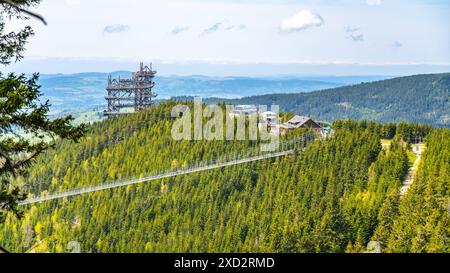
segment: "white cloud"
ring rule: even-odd
[[[104,27],[103,32],[105,34],[109,34],[125,32],[129,31],[130,27],[128,25],[116,24],[114,25],[109,25]]]
[[[375,6],[379,6],[383,3],[382,2],[381,0],[366,0],[366,2],[368,5]]]
[[[364,41],[364,35],[362,34],[352,34],[347,37],[353,41],[357,42],[361,42]]]
[[[244,24],[239,24],[241,25],[231,25],[227,26],[226,30],[243,30],[247,28],[248,27]]]
[[[202,37],[222,30],[228,31],[235,30],[244,30],[248,27],[244,24],[240,24],[236,25],[230,24],[226,21],[221,21],[223,22],[217,22],[211,26],[205,29],[199,36]]]
[[[188,26],[176,26],[171,32],[172,35],[177,35],[190,29],[190,27]]]
[[[220,29],[224,23],[225,22],[217,22],[215,23],[211,26],[205,29],[200,35],[201,36],[203,36],[211,34],[220,30]]]
[[[285,32],[295,32],[304,30],[311,27],[319,27],[323,25],[324,21],[322,17],[318,14],[312,11],[308,10],[302,10],[291,17],[285,19],[281,22],[280,29]]]
[[[346,27],[347,39],[349,39],[356,42],[360,42],[364,41],[364,35],[359,27],[354,27],[348,26]]]

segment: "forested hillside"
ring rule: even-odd
[[[279,105],[283,111],[304,115],[311,115],[317,119],[331,121],[342,119],[354,119],[359,120],[364,119],[382,122],[398,122],[402,121],[432,124],[432,125],[450,127],[450,73],[440,74],[418,75],[350,86],[316,92],[299,94],[276,94],[251,97],[230,101],[239,104],[260,104],[264,105],[271,104]]]
[[[385,210],[386,214],[382,217],[388,221],[385,227],[386,231],[380,238],[387,244],[387,251],[392,252],[450,252],[450,130],[446,129],[441,129],[432,133],[427,144],[428,147],[414,183],[405,198],[401,200],[398,208],[394,204],[389,210]]]
[[[314,142],[302,154],[229,167],[69,198],[26,207],[24,219],[19,221],[11,214],[0,228],[0,241],[8,249],[19,252],[68,252],[71,241],[79,242],[83,252],[365,252],[368,241],[375,240],[382,242],[384,251],[448,251],[448,239],[449,231],[447,207],[449,200],[449,129],[435,130],[429,138],[429,146],[416,184],[408,195],[400,200],[399,191],[408,169],[407,147],[400,137],[413,132],[427,134],[431,128],[414,125],[378,125],[374,123],[345,121],[336,123],[337,130],[331,138]],[[150,110],[92,125],[86,139],[78,144],[60,141],[55,149],[40,157],[28,177],[17,182],[27,181],[33,193],[55,192],[122,178],[138,177],[153,170],[168,169],[255,146],[256,142],[240,141],[221,142],[191,141],[175,142],[171,137],[172,120],[169,115],[174,102],[170,101]],[[382,136],[395,136],[390,149],[383,149],[380,142]],[[424,214],[425,218],[416,218],[417,213]],[[417,240],[423,246],[418,249]]]

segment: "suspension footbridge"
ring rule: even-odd
[[[269,152],[264,154],[253,156],[236,156],[232,159],[225,157],[222,159],[197,164],[192,167],[186,167],[179,170],[170,171],[149,176],[137,179],[123,180],[87,187],[85,187],[55,194],[51,194],[27,199],[19,203],[19,206],[33,204],[70,197],[96,192],[147,182],[184,175],[195,173],[237,165],[290,155],[298,151],[305,147],[307,143],[312,141],[315,137],[303,137],[302,138],[280,143],[281,151],[277,152]]]

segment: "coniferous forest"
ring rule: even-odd
[[[72,242],[78,242],[82,252],[342,252],[368,252],[367,245],[371,242],[378,242],[382,252],[450,252],[450,130],[405,123],[378,124],[373,122],[359,122],[346,120],[334,122],[335,132],[331,137],[314,141],[298,154],[212,170],[97,192],[23,207],[24,217],[20,220],[9,213],[0,229],[0,240],[6,249],[17,252],[72,252]],[[15,184],[22,185],[35,196],[104,183],[127,178],[139,178],[156,171],[174,169],[201,161],[207,161],[222,155],[254,148],[259,144],[251,141],[174,141],[171,136],[172,123],[171,111],[176,102],[168,101],[148,110],[123,117],[105,120],[90,126],[84,139],[78,143],[58,140],[55,148],[40,156],[27,177],[17,178]],[[410,167],[409,142],[415,136],[426,137],[426,149],[413,183],[405,196],[400,197],[400,189]],[[285,135],[285,140],[308,132],[299,131]],[[381,139],[392,139],[389,147],[382,147]]]

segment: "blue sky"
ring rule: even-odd
[[[44,0],[36,11],[45,16],[50,25],[46,26],[34,21],[30,21],[37,33],[28,46],[25,61],[10,68],[27,72],[39,70],[43,73],[97,71],[132,69],[139,60],[152,61],[164,68],[162,74],[208,74],[209,67],[242,67],[242,74],[261,74],[259,70],[284,68],[274,71],[275,74],[308,74],[308,66],[317,68],[313,74],[393,74],[394,69],[400,74],[448,71],[450,66],[450,1],[436,0],[315,0],[280,0],[247,0],[180,1],[174,0]],[[218,69],[217,74],[233,74],[232,70]],[[397,71],[399,67],[405,68],[403,72]],[[13,22],[15,28],[22,24]]]

